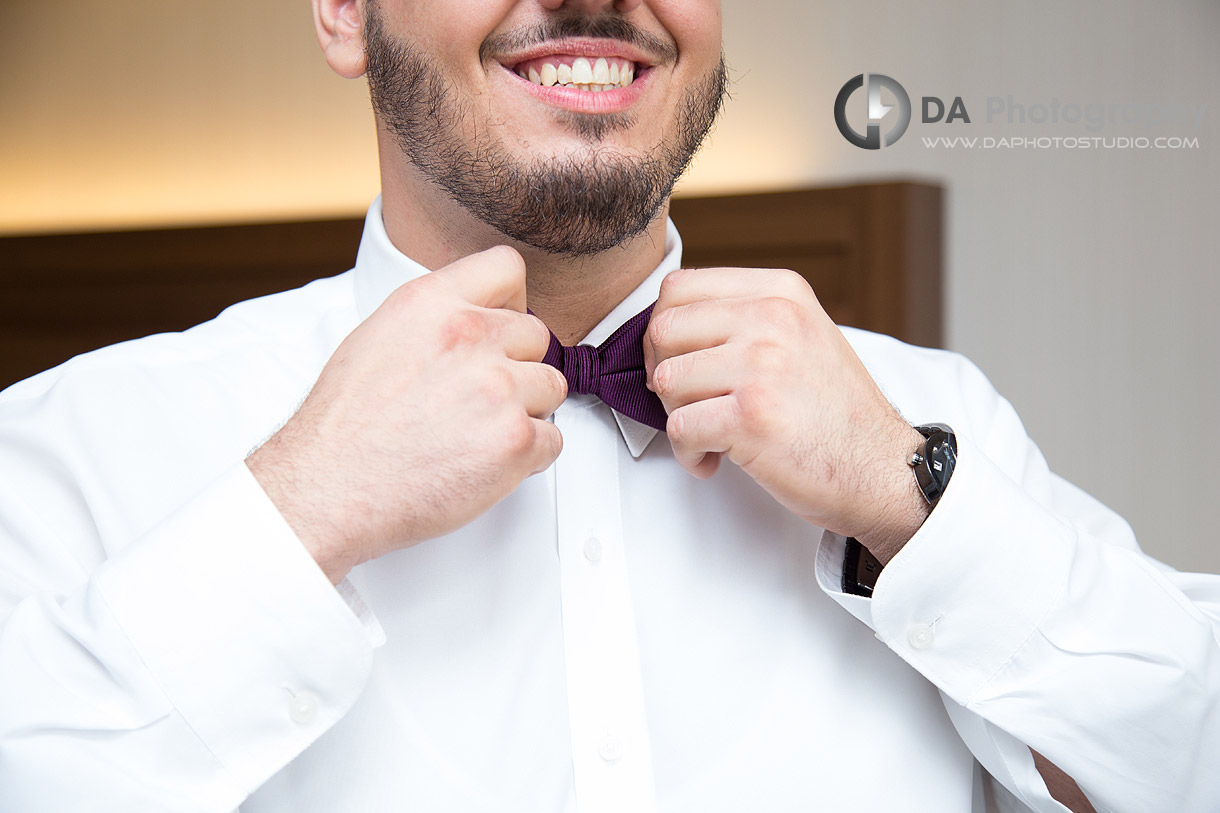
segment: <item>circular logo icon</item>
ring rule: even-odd
[[[912,111],[909,96],[900,83],[888,76],[877,74],[867,74],[867,121],[866,132],[863,136],[852,127],[847,118],[848,103],[854,92],[866,85],[866,74],[860,74],[847,82],[838,93],[834,109],[836,125],[844,138],[857,147],[876,150],[882,148],[881,124],[891,110],[897,107],[897,118],[884,137],[884,146],[891,146],[904,134],[909,125]],[[894,98],[896,104],[890,105],[882,103],[881,90],[886,89]]]

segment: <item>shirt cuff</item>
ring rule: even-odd
[[[96,579],[109,610],[175,709],[246,794],[258,787],[337,721],[356,701],[371,669],[373,640],[379,628],[353,590],[343,596],[329,582],[243,463],[233,467],[190,503],[112,559]]]
[[[1077,537],[1075,530],[1029,496],[968,439],[958,435],[958,459],[950,485],[921,528],[881,572],[871,600],[841,592],[842,538],[825,534],[818,555],[818,580],[825,591],[874,630],[878,638],[959,704],[965,705],[1020,650],[1065,588]]]

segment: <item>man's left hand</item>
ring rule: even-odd
[[[643,343],[649,386],[661,399],[669,415],[667,432],[678,462],[698,478],[711,477],[725,454],[787,508],[815,525],[856,538],[884,563],[897,553],[925,519],[928,510],[907,461],[924,440],[889,403],[803,278],[788,270],[711,268],[677,270],[665,278]]]

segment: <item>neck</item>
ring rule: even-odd
[[[574,258],[546,253],[515,241],[478,220],[408,165],[392,173],[382,166],[382,198],[383,218],[389,239],[398,250],[430,270],[436,270],[460,258],[496,245],[507,244],[518,250],[526,262],[528,307],[548,326],[565,346],[577,343],[654,270],[664,257],[667,204],[643,233],[599,254]]]

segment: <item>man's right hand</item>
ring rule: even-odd
[[[336,349],[303,405],[286,425],[246,460],[250,470],[333,583],[340,581],[354,565],[457,529],[491,508],[529,475],[545,470],[557,457],[563,444],[558,429],[546,419],[566,398],[566,382],[561,372],[541,362],[549,343],[549,332],[540,320],[526,313],[525,265],[518,252],[502,245],[464,258],[400,287]]]

